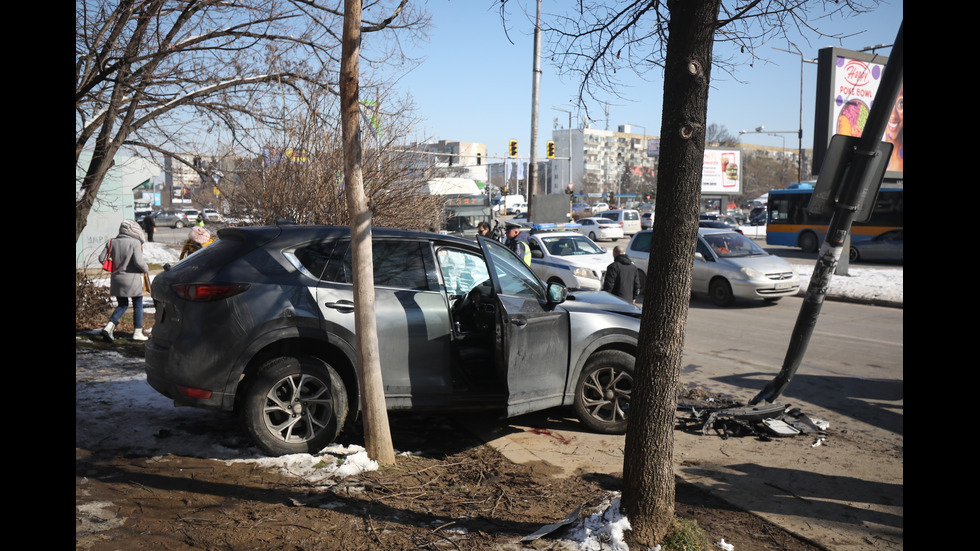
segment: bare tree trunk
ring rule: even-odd
[[[359,385],[361,396],[361,408],[364,414],[365,443],[368,456],[382,465],[394,465],[395,459],[388,421],[381,372],[375,309],[371,217],[363,187],[361,136],[359,128],[359,49],[361,37],[361,19],[362,9],[360,0],[346,0],[343,30],[341,71],[340,78],[342,128],[345,172],[344,180],[349,213],[351,217],[351,241],[354,274],[353,280]]]
[[[655,221],[650,256],[659,260],[649,264],[638,354],[624,457],[624,486],[621,509],[628,514],[632,529],[630,536],[639,545],[651,546],[661,543],[670,529],[674,514],[675,486],[673,467],[673,439],[679,372],[686,329],[697,231],[712,46],[720,0],[673,0],[668,2],[670,18],[665,64],[660,171]]]

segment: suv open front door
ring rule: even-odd
[[[478,238],[489,263],[497,300],[497,325],[495,333],[496,352],[506,377],[508,392],[507,414],[511,416],[561,405],[567,376],[569,342],[569,322],[567,312],[549,300],[546,289],[528,267],[508,249],[496,241]]]

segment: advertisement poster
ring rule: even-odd
[[[736,194],[741,193],[741,159],[739,150],[725,149],[705,149],[702,176],[702,194]]]
[[[861,138],[872,105],[876,96],[888,57],[827,47],[819,52],[818,105],[815,133],[815,161],[820,162],[833,133]],[[890,111],[887,127],[882,140],[894,144],[886,175],[902,178],[904,163],[903,89]]]

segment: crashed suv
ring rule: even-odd
[[[519,258],[499,242],[482,238],[472,241],[439,234],[375,228],[373,234],[375,308],[384,392],[388,410],[485,409],[512,416],[556,406],[572,406],[583,425],[597,432],[625,432],[639,326],[638,311],[619,299],[601,291],[569,294],[563,285],[542,283]],[[266,454],[313,453],[328,445],[359,415],[359,397],[350,232],[346,227],[276,226],[221,229],[218,240],[154,278],[152,289],[157,319],[145,351],[148,384],[180,405],[238,412],[249,435]]]

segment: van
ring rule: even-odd
[[[619,209],[615,210],[602,211],[594,216],[612,220],[621,223],[625,236],[631,236],[642,230],[640,214],[637,210],[629,209]]]

